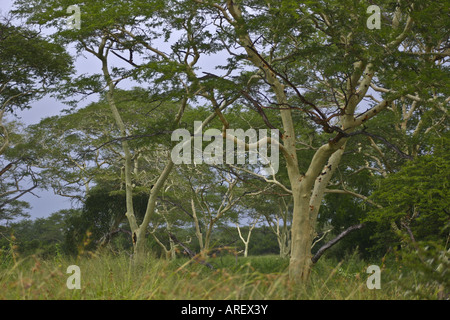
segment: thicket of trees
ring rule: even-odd
[[[227,245],[243,250],[244,254],[278,253],[290,259],[289,273],[293,282],[307,281],[312,266],[328,250],[339,257],[357,247],[365,257],[384,255],[389,248],[411,246],[418,249],[423,242],[432,242],[443,251],[447,250],[449,231],[448,173],[449,29],[446,1],[378,1],[380,28],[368,29],[367,1],[167,1],[86,1],[81,4],[81,29],[66,28],[66,8],[78,1],[17,0],[14,15],[26,19],[24,27],[16,27],[6,19],[1,26],[1,115],[28,107],[31,100],[53,93],[72,107],[59,116],[46,118],[36,125],[21,127],[15,122],[2,122],[0,220],[10,219],[24,212],[20,196],[36,187],[53,189],[56,194],[73,198],[79,208],[55,213],[47,219],[19,222],[2,228],[4,243],[12,228],[26,251],[55,252],[54,247],[71,254],[105,245],[130,251],[138,264],[150,249],[172,259],[181,245],[189,246],[193,251],[207,253]],[[196,137],[205,133],[202,149],[228,142],[250,149],[255,145],[275,146],[280,155],[278,169],[257,164],[235,162],[176,164],[171,155],[177,143],[171,136],[176,129],[187,129],[195,148]],[[226,129],[277,129],[280,135],[241,140]],[[78,54],[97,61],[98,69],[89,74],[74,75],[73,61]],[[98,100],[81,109],[77,98],[96,93]],[[53,27],[47,37],[30,29]],[[34,181],[31,188],[20,186],[23,179]],[[216,160],[226,160],[226,155],[214,154]],[[70,56],[63,46],[74,48]],[[193,124],[201,121],[201,133]]]

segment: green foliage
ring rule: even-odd
[[[31,102],[53,92],[62,82],[66,81],[72,70],[72,58],[60,44],[52,42],[26,26],[16,26],[11,23],[11,18],[1,18],[0,25],[0,177],[0,220],[7,220],[25,215],[23,210],[29,208],[28,203],[20,200],[23,195],[29,192],[37,186],[37,181],[31,168],[32,159],[16,145],[22,143],[23,137],[15,130],[20,130],[20,126],[16,122],[3,123],[4,115],[28,108]]]
[[[450,222],[448,185],[449,173],[448,134],[444,131],[443,135],[430,136],[424,154],[404,164],[397,172],[378,182],[371,198],[383,207],[371,211],[366,219],[376,226],[376,232],[372,238],[380,243],[373,248],[385,249],[394,248],[401,244],[402,250],[398,253],[410,270],[415,270],[419,272],[417,276],[431,294],[442,291],[441,285],[445,287],[448,293],[448,283],[443,281],[444,273],[436,271],[439,264],[446,264],[445,259],[448,259],[448,238]],[[409,287],[407,291],[414,295],[418,292],[415,288]],[[402,281],[402,285],[408,287],[406,283]]]
[[[2,87],[0,98],[0,109],[13,112],[15,108],[22,109],[29,108],[30,101],[41,97],[56,87],[63,79],[67,80],[67,76],[71,73],[72,60],[71,56],[67,54],[63,46],[49,41],[36,32],[24,27],[20,27],[14,26],[7,21],[0,21],[0,28],[1,39],[0,44],[0,83]]]
[[[34,255],[44,258],[50,258],[54,257],[61,252],[63,245],[65,233],[70,226],[69,221],[70,217],[77,214],[76,210],[70,209],[68,210],[62,210],[52,214],[46,218],[38,218],[34,220],[24,220],[12,223],[7,227],[5,227],[5,235],[7,231],[9,235],[0,239],[0,247],[7,248],[9,242],[13,243],[15,249],[15,253],[23,257]]]
[[[370,212],[367,221],[373,221],[386,226],[393,222],[401,225],[407,223],[417,240],[432,240],[445,243],[447,239],[450,220],[449,201],[450,197],[448,185],[450,164],[448,154],[425,155],[421,156],[402,167],[400,171],[381,181],[379,186],[375,191],[372,198],[383,207]]]
[[[449,261],[450,253],[449,248],[436,241],[422,241],[418,243],[409,243],[410,246],[399,252],[401,268],[402,272],[399,277],[398,284],[409,298],[428,299],[448,299],[450,292],[450,282],[448,273],[450,265]],[[408,276],[409,272],[414,272],[415,276],[414,282],[411,282]]]
[[[262,227],[253,229],[248,248],[249,252],[249,255],[259,256],[260,255],[268,255],[279,254],[280,250],[279,246],[277,242],[276,235],[266,227],[262,225]],[[246,234],[245,228],[244,233]]]

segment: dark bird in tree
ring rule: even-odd
[[[200,80],[206,80],[219,78],[219,76],[213,74],[208,72],[202,72],[206,75],[199,78],[197,79]]]

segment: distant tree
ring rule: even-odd
[[[190,209],[194,220],[196,231],[196,235],[199,241],[201,250],[207,253],[212,247],[212,241],[214,230],[219,226],[231,221],[235,217],[239,202],[244,195],[244,191],[239,187],[239,182],[236,176],[230,174],[225,172],[217,172],[213,169],[206,166],[201,169],[196,169],[192,168],[190,172],[185,173],[190,184],[191,193],[190,197],[191,203]]]
[[[93,186],[87,194],[83,204],[79,210],[72,216],[68,217],[67,222],[67,229],[65,233],[64,248],[66,252],[76,255],[86,251],[94,250],[111,242],[117,235],[124,234],[127,239],[132,235],[128,225],[123,225],[127,218],[123,215],[125,192],[119,189],[114,189],[114,185],[109,185],[104,183]],[[142,219],[146,204],[146,193],[136,193],[134,201],[136,214],[139,219]]]
[[[64,249],[64,240],[68,225],[67,226],[67,221],[70,216],[74,215],[78,212],[73,209],[65,210],[67,209],[53,213],[45,218],[38,218],[34,220],[27,219],[16,222],[10,224],[8,232],[14,236],[14,244],[18,253],[24,256],[31,255],[35,255],[46,258],[53,257],[58,253],[62,254]]]
[[[247,233],[245,237],[243,235],[244,232],[239,225],[239,223],[236,223],[236,227],[240,238],[244,245],[244,250],[243,254],[245,258],[246,257],[248,256],[248,252],[249,244],[252,232],[254,229],[257,223],[259,222],[258,217],[256,217],[251,221],[251,225],[247,228]]]

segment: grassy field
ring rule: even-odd
[[[45,260],[30,257],[24,258],[8,255],[4,251],[0,258],[0,299],[38,299],[57,300],[70,299],[130,299],[134,300],[149,299],[185,300],[192,299],[213,299],[217,300],[230,299],[269,299],[273,300],[304,299],[326,299],[330,300],[357,299],[436,299],[438,288],[418,282],[418,276],[412,270],[402,270],[402,266],[397,262],[375,261],[371,263],[381,266],[381,289],[368,289],[366,284],[368,263],[351,256],[343,262],[321,259],[314,267],[309,285],[300,287],[293,286],[289,281],[287,273],[288,260],[273,256],[258,256],[238,259],[230,255],[211,259],[210,263],[216,268],[212,270],[200,264],[190,263],[188,259],[180,258],[172,262],[150,257],[147,264],[139,267],[133,266],[128,255],[93,254],[88,257],[73,259],[61,257]],[[68,265],[76,265],[80,267],[81,289],[67,289],[66,282],[70,274],[66,273]]]

